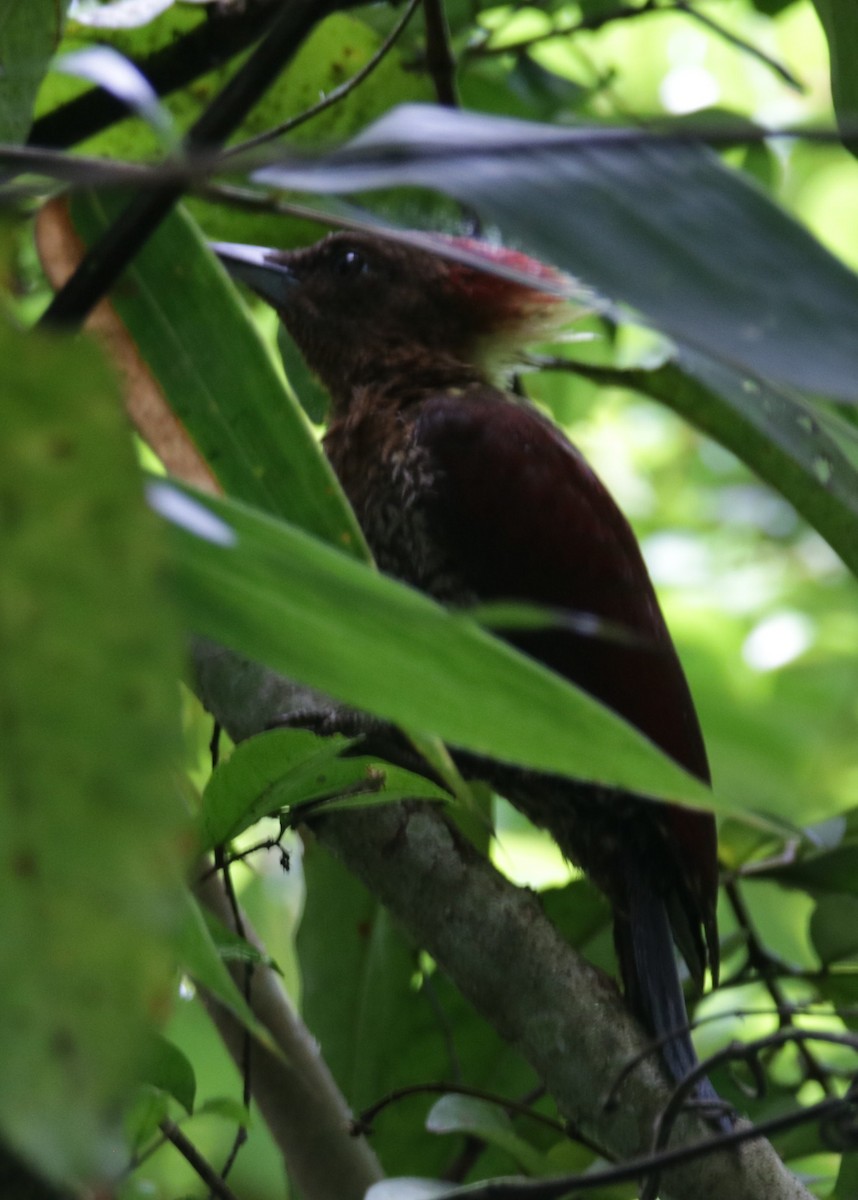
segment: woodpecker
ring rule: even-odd
[[[502,598],[590,615],[631,635],[620,639],[585,632],[580,622],[500,634],[619,714],[700,781],[711,781],[706,751],[691,695],[634,534],[613,499],[576,448],[544,415],[498,382],[498,372],[514,364],[525,347],[568,318],[569,307],[556,288],[565,277],[525,255],[469,239],[437,236],[439,249],[466,251],[470,262],[442,256],[427,248],[361,233],[333,233],[309,248],[285,251],[221,244],[214,247],[228,269],[273,306],[332,400],[324,446],[381,570],[455,609]],[[652,1036],[662,1041],[663,1062],[677,1083],[696,1065],[674,953],[674,941],[698,984],[708,968],[718,980],[716,831],[712,815],[683,806],[660,804],[634,794],[462,756],[463,769],[484,778],[536,823],[548,829],[565,855],[582,867],[611,902],[618,961],[628,1004]],[[704,1080],[696,1095],[710,1101],[716,1094]]]

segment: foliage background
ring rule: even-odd
[[[627,389],[599,386],[566,371],[527,374],[527,391],[562,423],[608,484],[635,526],[694,690],[720,793],[733,813],[722,824],[722,858],[730,870],[753,865],[741,887],[750,920],[787,1001],[854,1000],[855,917],[854,812],[858,775],[854,747],[858,626],[853,579],[834,552],[774,489],[664,406]],[[846,4],[739,0],[630,6],[622,19],[603,0],[502,6],[452,0],[445,6],[463,107],[553,123],[694,118],[711,130],[729,116],[777,128],[833,129],[825,19],[837,54],[858,34]],[[355,1110],[406,1083],[445,1077],[518,1097],[535,1083],[527,1067],[474,1015],[368,896],[317,848],[289,834],[290,870],[274,850],[233,871],[240,896]],[[858,268],[856,160],[834,139],[738,143],[722,151],[727,163],[755,180],[849,266]],[[194,1066],[196,1112],[182,1126],[210,1161],[220,1162],[241,1112],[242,1083],[186,981],[168,1007],[162,997],[169,971],[155,961],[124,989],[169,1015],[164,1032]],[[326,18],[242,129],[247,138],[301,112],[367,62],[402,14],[384,4]],[[510,878],[550,891],[548,909],[596,962],[611,967],[604,905],[525,821],[499,802],[491,855]],[[346,138],[403,100],[434,100],[441,75],[426,69],[426,24],[419,10],[376,71],[358,88],[287,136],[288,144],[323,147]],[[10,5],[0,26],[3,55],[14,67],[0,109],[3,142],[25,136],[30,95],[40,116],[90,85],[50,70],[34,95],[51,46],[54,5]],[[433,1117],[440,1134],[423,1129],[432,1097],[405,1100],[380,1119],[374,1144],[389,1174],[439,1176],[463,1155],[464,1137],[485,1116],[464,1106]],[[195,3],[161,4],[142,25],[116,28],[120,6],[80,2],[65,25],[58,53],[107,43],[137,62],[208,18]],[[759,1119],[843,1086],[854,1064],[845,1050],[822,1047],[808,1061],[789,1048],[772,1059],[767,1097],[746,1099],[726,1070],[715,1084]],[[498,1120],[468,1178],[520,1170],[536,1174],[585,1166],[591,1155],[563,1139]],[[319,226],[295,217],[246,210],[211,195],[188,200],[187,208],[209,237],[286,245],[316,237]],[[769,987],[745,976],[702,1003],[701,1012],[727,1016],[699,1030],[701,1053],[778,1027]],[[10,207],[4,248],[11,314],[28,323],[47,297],[20,204]],[[594,366],[637,367],[660,361],[666,347],[656,332],[590,318],[595,340],[571,351]],[[122,1198],[206,1195],[206,1188],[167,1143],[123,1180]],[[256,1118],[230,1180],[241,1200],[285,1195],[280,1161],[262,1122]],[[392,189],[360,198],[373,212],[407,227],[460,228],[458,206],[425,191]],[[791,1164],[808,1172],[819,1195],[849,1196],[849,1162],[806,1129],[782,1147]],[[158,1118],[183,1113],[174,1071],[159,1083],[152,1068],[126,1127],[142,1146],[155,1145]],[[146,122],[133,119],[82,143],[75,150],[136,160],[158,152],[158,136]],[[189,692],[181,693],[186,765],[196,789],[207,781],[210,723]],[[165,102],[178,130],[184,130],[223,80],[218,73],[197,80]],[[728,982],[746,961],[746,934],[726,901],[721,912]],[[19,1098],[10,1088],[1,1113],[5,1137],[42,1161],[44,1137],[9,1120]],[[796,846],[798,854],[841,852],[839,874],[824,856],[815,874],[758,865]],[[77,417],[68,403],[66,377],[54,371],[43,402],[77,428],[90,405],[85,394]],[[90,813],[64,844],[72,861],[105,832],[104,814]],[[67,803],[66,748],[55,745],[57,803]],[[35,697],[53,694],[54,663],[31,679]],[[167,360],[176,354],[161,325],[146,335]],[[115,1164],[124,1152],[111,1143],[83,1161]],[[55,1150],[61,1176],[72,1159],[69,1128]],[[56,825],[52,808],[33,838],[50,845]],[[816,1027],[843,1031],[852,1019],[816,1015]],[[164,927],[181,925],[181,901],[165,906]],[[104,939],[97,962],[111,971],[116,947]],[[12,347],[4,369],[11,396],[19,384],[7,364],[23,361]],[[117,429],[104,444],[104,462],[125,443]],[[275,338],[270,314],[253,311],[266,338]],[[184,844],[174,828],[170,854],[180,869]],[[602,27],[550,38],[550,31],[603,22]],[[40,495],[39,474],[28,474],[20,485]],[[800,89],[759,56],[785,64]],[[296,366],[289,380],[302,393],[309,385]],[[44,979],[23,975],[22,986],[44,991]],[[344,202],[327,200],[332,212],[355,212]],[[222,355],[240,354],[225,334]],[[17,1028],[0,1008],[8,1037]],[[760,1014],[730,1019],[737,1007]],[[180,319],[162,302],[161,319]]]

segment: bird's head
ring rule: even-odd
[[[426,363],[460,364],[486,377],[514,364],[524,345],[543,339],[575,316],[564,295],[569,281],[559,272],[522,254],[470,239],[436,236],[418,246],[362,233],[339,232],[305,249],[286,251],[222,244],[213,247],[229,270],[275,308],[309,364],[336,398],[346,397],[355,386],[382,380],[387,369],[399,372]],[[424,247],[434,244],[442,254]]]

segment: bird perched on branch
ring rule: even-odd
[[[324,447],[356,513],[380,569],[454,608],[503,598],[586,614],[629,635],[621,638],[588,633],[577,624],[507,632],[507,639],[617,712],[699,780],[710,781],[707,757],[691,696],[634,535],[612,498],[574,446],[543,415],[495,382],[497,369],[568,316],[560,274],[525,256],[466,239],[437,239],[437,246],[471,261],[457,261],[420,247],[365,234],[335,233],[310,248],[284,252],[225,245],[214,247],[230,270],[275,307],[310,366],[330,391],[332,408]],[[555,838],[564,853],[581,865],[611,901],[619,963],[628,1003],[652,1035],[664,1041],[661,1053],[672,1077],[680,1082],[696,1064],[673,949],[675,940],[696,980],[718,972],[716,835],[713,818],[703,812],[502,764],[480,763],[480,774]],[[697,1095],[715,1096],[705,1081]]]

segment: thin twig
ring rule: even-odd
[[[676,11],[691,17],[732,46],[756,59],[775,73],[790,87],[803,94],[806,89],[799,79],[781,63],[755,45],[746,41],[717,22],[710,16],[697,9],[687,0],[675,0],[671,7]]]
[[[674,0],[670,3],[661,3],[657,0],[646,0],[642,5],[624,5],[605,12],[591,14],[571,24],[559,24],[541,33],[509,43],[493,43],[494,32],[488,34],[483,41],[471,45],[464,53],[469,57],[526,53],[536,46],[560,38],[573,38],[579,33],[596,32],[609,24],[655,13],[677,13],[694,19],[734,47],[755,58],[775,73],[790,87],[802,93],[807,89],[788,68],[752,43],[746,41],[694,7],[688,0]]]
[[[494,31],[487,33],[482,41],[472,43],[464,51],[462,57],[474,58],[508,54],[518,54],[526,52],[536,45],[563,37],[571,37],[582,32],[596,32],[608,24],[635,18],[657,11],[662,11],[662,7],[657,0],[647,0],[641,5],[621,5],[608,11],[592,13],[571,24],[559,24],[542,33],[508,43],[493,43]]]
[[[798,859],[800,848],[802,843],[800,837],[791,837],[785,842],[782,848],[777,854],[761,859],[754,860],[740,865],[733,873],[733,877],[740,879],[748,878],[768,872],[774,869],[794,866]]]
[[[449,29],[443,0],[423,0],[426,41],[425,64],[433,83],[438,103],[447,107],[458,108],[460,104],[456,81],[456,60],[451,46]]]
[[[510,1116],[518,1116],[535,1121],[585,1146],[599,1157],[607,1157],[609,1153],[568,1121],[561,1121],[535,1111],[527,1101],[517,1101],[474,1087],[456,1083],[443,1082],[408,1085],[396,1089],[359,1114],[352,1122],[353,1133],[371,1134],[373,1122],[383,1110],[391,1105],[411,1096],[425,1094],[452,1094],[472,1097],[501,1108]],[[485,1148],[482,1139],[476,1138],[473,1145],[467,1146],[463,1155],[469,1166],[473,1165],[478,1153]],[[544,1089],[540,1088],[535,1091],[535,1098],[542,1097]],[[453,1180],[454,1176],[452,1172],[444,1177]]]
[[[161,1130],[165,1137],[180,1153],[210,1190],[212,1194],[222,1200],[237,1200],[235,1194],[173,1121],[166,1119],[160,1123]]]
[[[737,880],[726,880],[724,889],[736,920],[745,937],[749,966],[755,970],[775,1004],[780,1028],[795,1028],[793,1005],[786,997],[780,984],[772,957],[762,943],[741,892]],[[808,1046],[799,1040],[797,1047],[799,1055],[804,1065],[806,1076],[819,1084],[826,1095],[832,1095],[834,1090],[828,1072]]]
[[[744,1045],[735,1044],[709,1057],[675,1089],[656,1127],[653,1153],[594,1176],[571,1176],[561,1180],[545,1180],[546,1189],[530,1184],[521,1187],[521,1196],[530,1200],[547,1200],[576,1190],[622,1182],[644,1175],[650,1175],[649,1196],[653,1196],[658,1177],[657,1172],[712,1151],[815,1120],[816,1116],[834,1117],[851,1108],[851,1102],[833,1097],[813,1106],[749,1129],[737,1129],[678,1151],[665,1151],[664,1147],[686,1096],[700,1079],[721,1063],[756,1055],[770,1046],[814,1040],[848,1046],[858,1052],[858,1039],[847,1035],[794,1028],[778,1032]],[[477,1088],[453,1084],[415,1084],[393,1091],[356,1117],[353,1126],[355,1133],[369,1133],[374,1120],[386,1107],[405,1097],[423,1093],[442,1094],[449,1092],[462,1096],[473,1096],[556,1129],[559,1123],[512,1100],[494,1096]],[[486,1195],[492,1198],[519,1195],[505,1189],[505,1184],[496,1182]],[[591,1150],[604,1156],[605,1151],[591,1142],[584,1142]],[[479,1200],[479,1189],[468,1193],[469,1200]]]
[[[616,1075],[603,1105],[607,1111],[618,1106],[618,1096],[625,1082],[641,1063],[653,1056],[668,1042],[681,1033],[693,1031],[713,1023],[750,1017],[770,1017],[779,1013],[776,1006],[738,1007],[691,1020],[683,1029],[669,1033],[651,1041],[646,1047],[630,1058]],[[809,1000],[796,1003],[793,1007],[796,1012],[810,1017],[825,1018],[835,1016],[845,1020],[858,1014],[858,1006],[839,1007],[827,1002]],[[832,1068],[830,1074],[851,1077],[852,1073]],[[728,983],[720,985],[718,991],[733,986]],[[802,979],[813,981],[814,977],[802,975]]]
[[[757,1078],[759,1087],[766,1080],[759,1066],[759,1058],[764,1050],[794,1043],[800,1046],[804,1041],[816,1041],[848,1047],[858,1054],[858,1037],[847,1033],[840,1034],[789,1027],[747,1043],[734,1043],[697,1064],[675,1088],[667,1104],[658,1119],[653,1140],[653,1162],[667,1144],[676,1120],[682,1111],[687,1097],[701,1080],[710,1074],[713,1068],[734,1061],[744,1060]],[[801,1111],[808,1112],[813,1108],[821,1111],[825,1105],[834,1106],[825,1112],[827,1116],[835,1116],[846,1104],[854,1108],[854,1101],[830,1096],[817,1105]],[[658,1190],[660,1164],[657,1170],[653,1168],[642,1191],[640,1200],[654,1200]],[[723,1134],[724,1144],[728,1144],[732,1134]],[[766,1126],[765,1122],[755,1128],[763,1130]]]
[[[223,204],[253,212],[293,217],[326,226],[361,232],[378,232],[386,227],[380,225],[378,220],[369,215],[365,219],[348,217],[342,214],[304,204],[283,200],[269,190],[263,191],[257,188],[243,187],[232,184],[206,182],[193,189],[194,194],[202,197],[209,201]]]
[[[390,52],[409,22],[421,0],[410,0],[404,12],[385,40],[364,66],[351,77],[326,95],[317,103],[274,127],[229,148],[224,154],[225,159],[267,143],[292,131],[344,99],[372,74]]]
[[[813,1105],[763,1121],[756,1125],[741,1128],[673,1150],[634,1159],[613,1168],[580,1174],[538,1180],[498,1179],[486,1181],[483,1185],[468,1185],[466,1190],[441,1193],[436,1200],[501,1200],[563,1200],[573,1193],[589,1191],[636,1180],[656,1170],[660,1172],[751,1141],[757,1140],[813,1122],[829,1120],[853,1109],[855,1102],[848,1099],[828,1098]]]
[[[527,1105],[476,1087],[454,1083],[440,1082],[408,1085],[394,1090],[360,1113],[352,1122],[352,1132],[356,1134],[367,1134],[371,1132],[373,1122],[384,1109],[401,1100],[416,1095],[438,1095],[451,1094],[472,1097],[506,1110],[512,1114],[523,1116],[565,1135],[568,1129],[563,1122],[535,1111]],[[604,1154],[602,1149],[591,1146],[597,1153]]]

